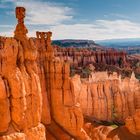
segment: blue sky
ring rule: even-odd
[[[15,15],[14,10],[16,6],[23,6],[26,8],[26,12],[27,16],[26,15],[25,23],[28,28],[29,32],[29,36],[35,36],[35,31],[39,30],[40,31],[46,31],[51,30],[53,33],[53,39],[85,39],[100,40],[104,39],[127,38],[140,38],[140,0],[0,0],[0,35],[9,36],[13,36],[13,33],[16,23]]]

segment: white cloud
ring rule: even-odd
[[[132,21],[124,20],[96,20],[95,22],[87,24],[73,24],[71,25],[61,24],[53,26],[45,27],[40,30],[41,29],[36,28],[31,30],[29,28],[29,36],[35,36],[35,33],[37,30],[42,31],[49,31],[49,30],[53,32],[53,39],[82,39],[101,40],[108,39],[133,38],[139,38],[140,36],[140,24],[131,22]]]
[[[36,0],[1,0],[1,3],[0,8],[3,7],[13,7],[13,8],[17,6],[22,6],[26,8],[26,16],[25,21],[26,19],[26,24],[43,25],[52,25],[61,24],[62,22],[71,20],[73,18],[72,13],[73,15],[73,9],[69,7],[63,5],[59,3],[55,3],[46,1]],[[7,11],[6,13],[9,15],[14,14],[15,14],[14,11]],[[10,5],[6,2],[10,2],[11,3]]]
[[[25,23],[30,24],[37,24],[54,25],[59,24],[65,21],[72,19],[72,14],[71,16],[72,9],[68,7],[58,4],[50,2],[36,1],[30,1],[32,0],[26,1],[27,0],[21,1],[15,0],[15,5],[18,6],[23,6],[25,7],[27,12],[26,11],[27,16],[26,18],[27,22]]]
[[[107,39],[124,38],[135,38],[140,37],[140,24],[134,23],[130,21],[126,20],[113,20],[115,21],[107,20],[98,20],[93,23],[87,24],[81,24],[67,25],[63,25],[65,24],[55,26],[49,29],[54,32],[54,38],[57,39],[61,39],[65,38],[66,39],[70,38],[81,39],[89,39],[98,40]]]
[[[53,33],[53,38],[56,39],[87,39],[100,40],[104,39],[125,38],[135,38],[140,37],[140,24],[132,22],[128,20],[124,20],[120,19],[116,20],[96,20],[96,21],[83,24],[77,22],[77,24],[64,24],[65,20],[66,21],[72,20],[73,16],[73,10],[70,8],[60,4],[56,3],[31,0],[6,0],[6,2],[12,2],[16,6],[23,6],[27,9],[26,13],[27,15],[26,19],[27,23],[32,25],[33,23],[32,29],[28,29],[29,31],[29,35],[31,36],[35,36],[35,31],[40,30],[36,25],[40,25],[44,32],[45,31],[51,30]],[[11,35],[11,33],[6,32],[0,34],[4,35]],[[9,25],[0,25],[0,27],[4,27],[4,28]],[[115,15],[119,17],[118,18],[123,15]],[[47,24],[47,29],[46,27]]]

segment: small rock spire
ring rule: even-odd
[[[26,33],[27,35],[28,31],[25,25],[24,26],[24,21],[26,9],[23,7],[16,7],[15,11],[16,17],[18,21],[18,23],[14,32],[14,37],[19,40],[22,40],[22,38],[27,38]]]

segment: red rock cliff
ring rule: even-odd
[[[89,139],[84,130],[83,127],[84,122],[83,121],[83,115],[80,106],[75,102],[73,92],[72,94],[70,81],[69,72],[70,74],[69,63],[65,63],[62,61],[58,60],[54,58],[53,49],[51,45],[51,41],[50,36],[51,38],[51,32],[46,32],[48,33],[42,32],[37,32],[37,39],[35,40],[38,47],[39,53],[38,65],[40,69],[40,79],[43,79],[44,76],[44,80],[41,80],[42,86],[43,91],[42,89],[43,99],[45,96],[44,104],[45,108],[43,113],[44,115],[42,119],[44,119],[42,121],[47,124],[45,124],[48,130],[49,131],[53,129],[54,129],[54,124],[55,122],[55,127],[58,127],[64,134],[67,133],[72,137],[74,137],[78,139],[82,139],[84,140]],[[53,133],[52,135],[56,135],[57,138],[62,139],[65,137],[63,136],[59,136],[56,132],[55,134]],[[49,127],[46,125],[49,124],[53,126]],[[50,112],[46,112],[49,108]],[[48,36],[42,36],[42,34],[46,35]]]
[[[37,50],[34,43],[32,39],[28,39],[25,31],[27,31],[24,25],[23,18],[24,20],[25,9],[21,7],[16,7],[16,14],[18,19],[19,19],[17,27],[15,31],[15,38],[0,38],[1,47],[0,52],[0,87],[1,91],[0,98],[0,123],[1,121],[0,130],[0,139],[3,140],[26,140],[26,139],[30,140],[34,139],[35,140],[45,140],[45,127],[41,124],[42,102],[41,87],[39,78],[37,70],[36,60],[37,56]]]
[[[84,123],[83,116],[80,105],[75,102],[74,97],[71,91],[69,76],[69,64],[59,61],[54,58],[53,49],[51,45],[51,32],[37,32],[37,38],[28,38],[26,34],[28,31],[24,25],[25,9],[22,7],[16,7],[16,16],[18,20],[18,23],[16,27],[15,34],[14,38],[7,38],[1,37],[0,40],[1,47],[0,52],[0,75],[0,87],[1,91],[0,102],[0,120],[2,123],[0,126],[0,139],[5,140],[34,140],[57,139],[61,140],[65,139],[70,140],[71,138],[75,138],[79,140],[88,140],[89,138],[83,128]]]
[[[94,118],[95,119],[101,121],[111,121],[122,122],[124,121],[126,117],[131,116],[135,113],[135,110],[140,108],[139,100],[140,98],[140,85],[139,81],[135,78],[133,73],[130,79],[128,78],[122,79],[118,77],[116,73],[113,73],[113,75],[108,76],[107,72],[96,72],[98,73],[93,73],[89,79],[87,80],[81,81],[79,76],[78,75],[73,77],[72,79],[73,87],[73,93],[74,91],[76,97],[76,101],[80,103],[83,111],[82,111],[85,116]]]
[[[89,64],[96,63],[103,63],[109,65],[114,65],[122,67],[123,66],[127,65],[126,53],[122,51],[112,50],[107,49],[109,50],[98,51],[94,51],[90,49],[91,50],[84,48],[85,49],[77,48],[63,48],[56,46],[55,47],[55,56],[60,58],[62,60],[66,60],[70,61],[71,65],[75,67],[81,66],[85,66]]]
[[[24,25],[25,9],[22,7],[16,7],[16,16],[18,20],[18,23],[16,27],[14,38],[10,38],[0,37],[0,92],[1,90],[0,99],[0,140],[73,140],[71,139],[80,140],[94,140],[104,138],[106,138],[110,132],[114,134],[111,138],[119,135],[120,131],[113,130],[106,128],[107,132],[102,130],[102,125],[99,129],[94,127],[92,133],[87,133],[92,131],[86,131],[91,128],[84,125],[84,118],[83,114],[90,117],[94,117],[99,120],[105,120],[109,121],[116,120],[126,120],[125,129],[127,129],[126,134],[128,137],[130,133],[135,138],[139,138],[139,121],[137,121],[139,117],[139,111],[135,110],[140,108],[139,99],[139,83],[132,75],[132,79],[117,79],[115,75],[108,77],[107,74],[96,73],[86,82],[82,83],[79,77],[70,78],[69,74],[70,72],[69,63],[54,57],[54,52],[51,43],[52,32],[37,32],[37,38],[28,38],[27,35],[28,31]],[[120,140],[124,140],[123,136]]]

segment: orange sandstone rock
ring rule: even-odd
[[[90,80],[81,81],[79,76],[75,76],[70,80],[73,84],[73,89],[75,97],[75,98],[81,105],[83,114],[86,116],[92,117],[100,121],[113,121],[122,123],[128,116],[132,116],[135,112],[135,110],[139,108],[139,103],[138,99],[139,99],[140,88],[139,81],[134,78],[135,77],[128,79],[130,78],[121,79],[114,73],[115,74],[108,76],[109,75],[105,72],[99,72],[92,74],[92,76],[88,79]]]
[[[68,62],[64,60],[70,60],[75,66],[84,65],[94,61],[110,64],[116,64],[120,55],[125,63],[126,60],[125,53],[109,52],[90,52],[84,48],[80,52],[76,52],[74,48],[68,48],[67,50],[58,48],[57,55],[61,58],[55,58],[55,51],[51,44],[51,40],[52,32],[36,32],[37,38],[28,38],[27,35],[28,30],[24,24],[25,12],[25,8],[21,7],[16,7],[16,18],[18,19],[18,23],[16,27],[14,38],[0,37],[0,95],[0,123],[0,140],[41,140],[50,139],[69,140],[73,139],[82,140],[88,140],[92,139],[107,140],[111,139],[121,140],[125,137],[129,139],[131,138],[136,140],[139,139],[140,130],[139,121],[140,114],[138,110],[140,106],[139,101],[140,95],[139,97],[140,89],[139,83],[135,78],[133,74],[130,79],[128,78],[123,80],[115,74],[108,76],[106,72],[100,73],[94,73],[88,80],[82,79],[82,81],[78,75],[72,78],[69,77],[70,71],[70,67]],[[95,126],[87,124],[84,127],[84,117],[88,117],[100,121],[124,121],[127,123],[123,127],[112,130],[112,128],[105,126]],[[81,58],[82,53],[84,57]]]
[[[0,86],[1,91],[0,100],[0,120],[2,123],[0,126],[0,131],[2,135],[0,139],[16,140],[27,139],[31,140],[34,139],[41,140],[45,140],[45,129],[41,123],[42,104],[41,87],[37,69],[36,61],[37,55],[37,49],[32,39],[28,39],[26,36],[27,31],[23,20],[25,16],[25,9],[21,7],[16,7],[16,15],[18,19],[18,24],[15,31],[15,38],[1,38],[0,40],[2,47],[0,50],[0,56],[1,66],[0,75],[1,73]]]
[[[122,67],[122,63],[124,65],[123,67],[127,64],[126,53],[124,52],[114,50],[98,51],[89,50],[85,48],[78,48],[78,49],[73,47],[69,48],[62,48],[57,46],[53,46],[55,47],[55,55],[56,57],[60,57],[61,60],[65,60],[70,61],[71,65],[75,67],[85,66],[89,64],[96,63],[102,63],[110,65],[114,65]],[[121,63],[120,65],[119,61],[123,61]]]

